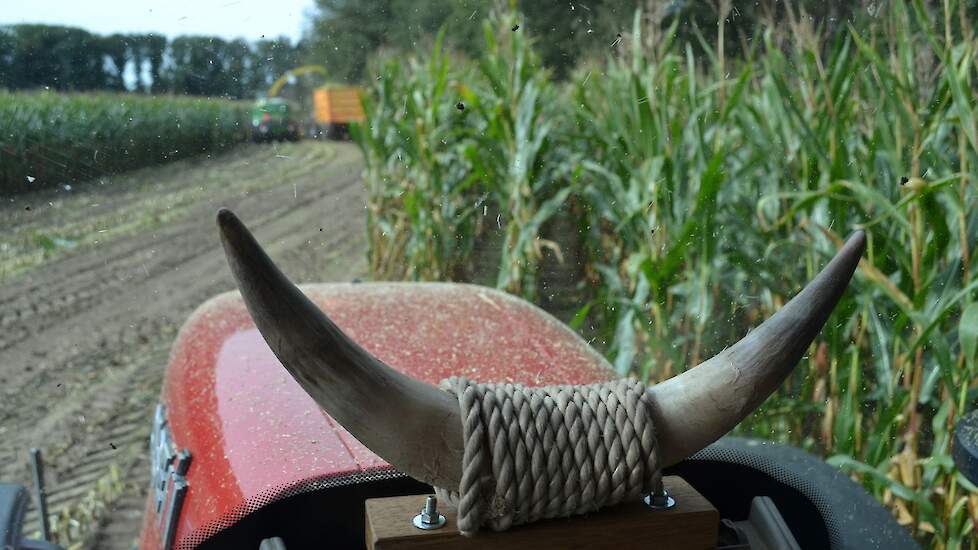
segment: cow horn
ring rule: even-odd
[[[692,369],[648,389],[656,410],[653,414],[663,464],[673,464],[700,450],[730,431],[775,391],[794,368],[823,325],[847,286],[864,250],[866,237],[863,231],[856,231],[826,267],[797,295],[771,317],[732,346]]]
[[[217,216],[222,242],[231,270],[255,324],[276,356],[305,391],[337,421],[362,443],[404,473],[439,487],[458,487],[462,461],[462,427],[457,399],[434,387],[400,373],[377,359],[348,337],[277,268],[241,221],[230,210],[222,209]]]
[[[357,439],[402,472],[441,488],[459,487],[463,449],[460,413],[456,399],[435,387],[402,374],[378,360],[345,335],[325,314],[299,291],[272,262],[240,220],[230,211],[222,208],[217,217],[225,253],[248,310],[275,355],[310,396]],[[865,235],[857,231],[825,269],[781,310],[730,348],[698,366],[649,389],[662,466],[672,465],[723,436],[767,398],[791,371],[814,338],[845,289],[864,249]]]

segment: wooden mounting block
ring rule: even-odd
[[[528,549],[607,549],[620,550],[640,545],[659,550],[700,550],[716,547],[719,522],[719,513],[706,499],[679,476],[666,476],[663,481],[667,490],[677,503],[669,510],[652,510],[641,501],[625,503],[590,514],[542,521],[517,527],[505,532],[481,531],[471,538],[459,534],[456,524],[456,509],[439,501],[439,511],[448,521],[441,529],[425,531],[414,527],[412,521],[423,507],[426,495],[368,499],[365,504],[366,546],[368,550],[389,550],[426,549],[437,550]]]

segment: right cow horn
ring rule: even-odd
[[[671,465],[698,451],[729,432],[774,392],[791,372],[816,336],[845,290],[864,251],[866,239],[863,231],[857,231],[848,240],[832,261],[798,294],[774,315],[735,344],[700,365],[648,389],[654,405],[653,415],[663,466]]]

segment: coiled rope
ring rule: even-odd
[[[591,512],[649,492],[660,483],[661,473],[657,458],[657,445],[644,384],[635,380],[622,380],[578,386],[526,387],[514,384],[479,384],[459,377],[442,380],[441,388],[456,396],[460,405],[464,442],[462,477],[457,491],[435,488],[439,498],[454,503],[458,509],[458,528],[463,535],[473,535],[483,524],[496,531],[537,520]]]

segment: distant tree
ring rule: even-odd
[[[625,30],[629,30],[635,11],[639,6],[638,0],[592,0],[586,3],[546,0],[520,0],[519,8],[525,18],[522,27],[536,38],[537,48],[545,65],[553,69],[557,78],[565,77],[582,56],[597,50],[609,51],[618,34]]]
[[[845,0],[801,0],[789,3],[782,0],[760,0],[748,3],[724,0],[589,0],[585,2],[562,0],[434,0],[422,3],[411,0],[316,0],[317,11],[305,39],[312,61],[325,64],[334,78],[345,80],[361,80],[368,57],[381,50],[398,52],[425,51],[434,35],[444,25],[447,47],[472,55],[481,49],[480,23],[491,9],[508,9],[513,5],[524,15],[520,28],[536,38],[536,48],[545,64],[553,70],[558,78],[565,76],[584,56],[609,52],[619,35],[631,32],[635,11],[642,9],[647,38],[675,23],[679,40],[689,42],[697,52],[702,46],[700,35],[711,49],[716,45],[718,21],[722,15],[724,22],[724,42],[726,55],[739,55],[744,39],[752,36],[763,22],[786,20],[790,8],[795,18],[803,16],[829,34],[845,26],[862,4]],[[975,5],[978,0],[965,0]]]
[[[677,24],[678,39],[692,44],[694,51],[701,51],[703,44],[696,35],[701,35],[711,49],[717,47],[718,23],[722,17],[724,24],[724,55],[733,56],[743,55],[742,49],[748,40],[767,26],[792,41],[790,21],[805,18],[812,26],[830,35],[844,28],[847,23],[854,22],[864,3],[847,0],[799,0],[791,3],[780,0],[758,0],[746,5],[730,0],[671,0],[667,2],[643,0],[639,6],[659,13],[662,27]],[[659,8],[654,10],[648,9],[650,4]]]
[[[44,25],[0,26],[0,87],[11,89],[27,89],[45,87],[57,90],[87,90],[104,89],[153,93],[173,92],[179,94],[221,96],[239,99],[250,98],[265,91],[272,82],[286,71],[304,62],[306,51],[302,43],[293,43],[287,36],[259,41],[253,45],[242,39],[227,41],[219,37],[197,36],[178,37],[168,43],[165,37],[153,34],[117,34],[98,36],[78,28]],[[131,68],[135,77],[135,82],[126,82],[126,74]]]
[[[169,84],[171,92],[190,95],[225,95],[226,75],[224,71],[226,47],[227,43],[219,37],[197,36],[182,36],[174,39],[170,46],[170,57],[163,76]]]
[[[481,46],[480,31],[481,21],[487,14],[492,4],[491,0],[437,0],[421,3],[410,0],[317,0],[318,13],[314,16],[310,30],[305,39],[309,49],[310,62],[325,64],[332,80],[353,81],[362,79],[368,58],[379,50],[410,51],[427,48],[440,27],[445,26],[447,46],[468,53],[476,53]]]
[[[391,8],[392,0],[317,0],[318,15],[314,17],[311,36],[313,59],[324,63],[332,78],[340,80],[357,80],[362,76],[364,64],[368,56],[388,43],[388,35],[394,24],[394,15]]]
[[[161,70],[167,43],[166,38],[158,35],[148,34],[143,41],[145,56],[149,63],[149,72],[151,81],[150,86],[150,92],[155,93],[165,89],[165,83],[161,74]]]
[[[65,28],[62,40],[56,43],[54,50],[56,72],[59,72],[59,89],[78,90],[91,90],[104,88],[106,84],[106,75],[104,69],[104,57],[100,47],[99,37],[81,29],[73,28]]]
[[[152,35],[148,34],[131,34],[127,36],[130,49],[130,60],[134,68],[135,74],[135,86],[133,91],[149,93],[151,87],[151,77],[145,75],[149,56],[149,40]]]
[[[412,0],[393,0],[391,9],[395,17],[394,26],[388,34],[388,44],[398,49],[406,50],[430,47],[436,33],[444,26],[446,47],[472,56],[482,50],[482,22],[490,11],[493,2],[486,0],[432,0],[423,4]]]
[[[302,64],[305,57],[303,46],[297,44],[293,45],[290,39],[286,37],[280,37],[276,39],[265,39],[255,42],[254,46],[251,87],[254,92],[260,94],[265,92],[272,83],[288,71]]]
[[[7,60],[7,73],[4,78],[10,88],[17,89],[46,86],[58,90],[86,90],[104,87],[106,83],[104,70],[102,66],[103,54],[97,37],[81,29],[57,26],[37,25],[16,25],[9,28],[8,39],[12,48],[4,56]]]
[[[239,39],[226,44],[225,51],[225,85],[224,92],[227,96],[237,99],[242,99],[252,95],[252,89],[248,86],[251,80],[249,63],[253,61],[251,49],[246,41]]]
[[[133,68],[135,80],[131,91],[136,92],[145,92],[147,86],[144,81],[145,53],[145,47],[143,43],[145,35],[137,34],[128,34],[127,39],[129,47],[129,62]]]
[[[10,59],[10,72],[8,76],[8,80],[12,89],[19,89],[34,86],[55,86],[57,81],[50,52],[55,40],[48,38],[47,27],[38,25],[18,25],[11,28],[14,44]]]
[[[446,47],[470,55],[477,55],[483,46],[481,23],[491,9],[508,9],[510,2],[491,0],[435,0],[423,4],[410,0],[316,0],[318,9],[306,38],[312,61],[326,64],[332,76],[341,80],[357,80],[362,78],[368,58],[376,52],[383,49],[402,52],[427,51],[436,33],[444,26]],[[639,0],[590,0],[585,3],[560,0],[518,0],[514,5],[524,16],[520,28],[537,38],[537,48],[545,64],[554,69],[558,76],[565,75],[585,53],[601,47],[610,47],[617,34],[629,26]]]
[[[101,38],[100,43],[102,51],[112,64],[112,72],[106,75],[107,86],[111,89],[118,90],[125,90],[124,74],[127,65],[131,58],[130,51],[130,37],[120,34],[113,34],[109,36]]]
[[[10,28],[0,28],[0,88],[6,88],[10,89],[15,87],[13,82],[14,58],[15,51],[17,44],[16,38]]]

